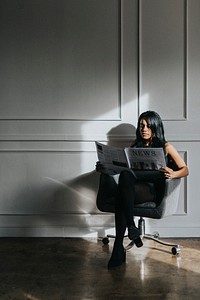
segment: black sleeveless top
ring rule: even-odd
[[[174,170],[175,171],[179,170],[178,169],[178,167],[174,161],[169,154],[166,156],[166,163],[167,167],[168,167]]]

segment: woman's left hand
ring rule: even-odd
[[[170,178],[168,179],[175,178],[174,170],[168,167],[164,167],[166,168],[162,168],[161,170],[164,174],[165,178]]]

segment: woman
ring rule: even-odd
[[[180,178],[188,175],[189,173],[187,166],[177,151],[174,146],[173,146],[165,140],[163,123],[158,113],[151,111],[146,111],[139,116],[136,132],[136,140],[132,146],[137,148],[148,147],[154,148],[158,147],[162,147],[165,154],[167,167],[163,168],[159,171],[155,172],[148,172],[147,175],[143,176],[145,171],[140,171],[140,179],[137,178],[132,170],[123,171],[120,173],[118,185],[113,189],[113,181],[111,180],[113,196],[115,196],[115,216],[116,236],[111,257],[108,263],[108,269],[119,266],[125,262],[126,258],[126,253],[123,246],[123,241],[126,228],[128,229],[128,236],[131,241],[132,239],[137,247],[141,247],[143,244],[140,237],[140,233],[134,222],[134,204],[136,204],[151,201],[158,203],[162,193],[165,179]],[[103,165],[98,162],[95,169],[103,174],[104,170]],[[102,174],[101,179],[99,192],[102,198],[101,186],[104,180],[103,176],[110,176],[108,175]],[[105,189],[104,185],[104,191],[107,190],[107,196],[109,193],[109,187]]]

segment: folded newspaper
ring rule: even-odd
[[[96,141],[95,143],[96,145],[98,159],[104,166],[105,172],[109,174],[119,174],[123,170],[129,168],[136,170],[158,170],[164,167],[166,167],[166,163],[163,148],[133,148],[135,147],[120,148],[103,144]]]

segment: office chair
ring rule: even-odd
[[[159,219],[172,215],[176,212],[178,204],[180,189],[181,179],[166,179],[165,181],[163,194],[161,199],[158,205],[154,202],[148,202],[140,204],[136,204],[134,207],[134,216],[140,217],[138,221],[138,226],[140,233],[142,239],[150,239],[156,242],[166,246],[171,247],[171,251],[173,255],[178,255],[181,251],[179,245],[165,242],[159,239],[159,233],[157,232],[150,234],[145,234],[145,222],[144,218],[148,218]],[[101,212],[110,212],[114,213],[115,209],[114,205],[115,189],[116,183],[118,179],[113,180],[112,176],[105,175],[101,175],[100,180],[101,190],[100,188],[97,197],[97,206]],[[106,198],[103,198],[101,193],[102,189],[106,188],[106,184],[110,184],[110,187]],[[108,235],[100,240],[105,244],[109,244],[109,238],[115,238],[115,235]],[[126,250],[130,249],[135,244],[132,240],[126,248]]]

